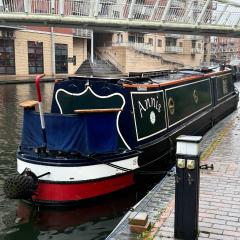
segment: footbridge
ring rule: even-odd
[[[5,25],[26,25],[30,24],[69,27],[86,28],[96,30],[132,31],[151,32],[159,32],[176,33],[221,35],[235,37],[240,37],[240,2],[236,0],[229,1],[227,0],[0,0],[0,24]]]

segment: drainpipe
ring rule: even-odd
[[[91,32],[91,62],[94,63],[94,42],[93,33],[93,29]]]
[[[155,33],[154,39],[155,37],[154,42],[154,53],[158,52],[157,51],[157,34]]]
[[[54,31],[54,27],[51,27],[51,59],[52,65],[51,63],[52,67],[52,76],[56,75],[55,74],[55,44]]]

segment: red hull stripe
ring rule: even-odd
[[[40,182],[38,186],[37,193],[33,199],[38,202],[45,201],[63,202],[72,201],[76,201],[95,197],[110,193],[127,187],[133,185],[134,181],[133,174],[123,175],[116,177],[95,181],[79,183],[50,183]]]

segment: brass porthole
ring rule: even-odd
[[[193,98],[195,103],[198,104],[199,99],[197,90],[195,89],[194,88],[193,94]]]
[[[168,100],[168,105],[169,113],[172,115],[174,115],[175,111],[175,105],[174,101],[172,97],[171,96]]]

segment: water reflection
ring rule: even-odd
[[[3,222],[7,227],[0,232],[0,239],[9,240],[14,240],[19,239],[30,240],[37,239],[42,240],[49,239],[60,240],[58,239],[69,240],[79,239],[84,240],[98,240],[105,239],[112,230],[118,223],[126,212],[137,202],[138,202],[151,187],[148,181],[148,184],[141,186],[141,192],[138,185],[123,191],[101,198],[82,203],[79,206],[55,208],[51,207],[43,207],[31,206],[22,201],[18,201],[15,209],[8,211],[3,218]]]
[[[79,239],[83,240],[98,239],[104,239],[119,221],[122,215],[128,210],[130,206],[134,205],[136,201],[136,196],[135,191],[129,191],[128,192],[115,194],[115,197],[107,197],[93,201],[89,203],[84,203],[76,207],[60,208],[32,207],[20,201],[17,207],[15,218],[9,214],[7,223],[10,227],[6,228],[3,232],[3,239],[7,240],[24,239]]]
[[[0,231],[8,225],[9,220],[9,216],[15,216],[17,201],[12,201],[7,200],[3,194],[3,188],[2,190],[3,181],[6,177],[16,172],[16,150],[19,143],[21,128],[23,112],[22,108],[19,107],[19,103],[25,100],[32,99],[36,99],[36,92],[34,84],[13,84],[9,85],[0,85]],[[43,91],[44,107],[47,111],[50,108],[51,96],[53,88],[53,83],[44,84]]]

